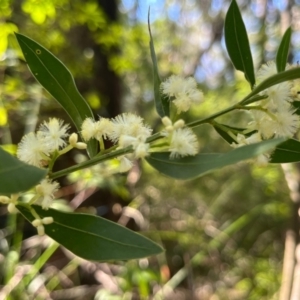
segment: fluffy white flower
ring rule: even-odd
[[[138,137],[136,141],[133,144],[133,146],[135,158],[144,158],[149,155],[150,144],[148,143],[146,143],[146,138],[142,137]]]
[[[91,118],[86,118],[83,123],[82,125],[82,129],[81,133],[84,140],[87,141],[93,138],[97,139],[99,141],[103,138],[105,139],[111,134],[113,125],[111,121],[109,119],[105,118],[100,118],[100,120],[96,122]]]
[[[127,135],[122,135],[121,137],[120,135],[119,142],[119,147],[121,148],[125,148],[136,143],[138,138]]]
[[[48,209],[52,203],[52,202],[54,198],[54,193],[58,190],[59,186],[59,183],[55,181],[51,182],[51,180],[47,179],[43,179],[40,184],[36,186],[36,190],[38,194],[40,197],[38,200],[38,202],[40,202],[43,208],[44,209]]]
[[[187,93],[179,93],[173,101],[174,105],[176,106],[177,110],[178,113],[183,112],[185,112],[189,110],[192,104],[192,100]]]
[[[276,65],[274,61],[270,61],[265,64],[262,65],[258,71],[257,74],[256,79],[257,77],[257,82],[259,83],[263,81],[271,76],[275,75],[277,73],[277,69]]]
[[[162,92],[170,97],[174,97],[173,102],[177,109],[177,113],[184,112],[188,111],[190,109],[191,105],[195,103],[199,103],[203,101],[203,95],[202,91],[198,90],[196,80],[192,77],[185,78],[178,76],[172,75],[174,76],[169,77],[166,81],[161,84],[161,88]]]
[[[274,134],[274,121],[268,114],[263,111],[257,110],[252,110],[251,112],[254,120],[248,124],[248,130],[257,130],[263,137],[267,139],[271,138]]]
[[[178,95],[179,93],[186,92],[192,89],[196,89],[197,88],[197,84],[194,78],[190,77],[186,78],[181,77],[183,76],[175,75],[171,75],[166,81],[162,82],[161,87],[162,92],[170,97],[172,97]]]
[[[49,149],[45,145],[42,140],[33,133],[28,133],[30,134],[25,135],[22,139],[18,146],[17,155],[17,156],[20,160],[24,162],[38,167],[42,167],[45,160],[49,154]]]
[[[260,124],[260,126],[258,129],[261,134],[263,138],[268,139],[272,138],[274,136],[275,130],[275,126],[277,122],[273,119],[269,117],[265,117]]]
[[[192,89],[194,90],[190,90],[190,92],[188,94],[192,102],[196,104],[199,103],[203,102],[203,93],[202,91],[197,89]]]
[[[276,120],[274,123],[274,127],[275,137],[291,137],[296,133],[299,128],[300,122],[300,117],[296,114],[294,114],[295,111],[291,109],[287,110],[280,110],[276,115]]]
[[[197,138],[197,137],[190,128],[186,127],[187,128],[180,128],[175,130],[172,135],[169,149],[171,152],[170,156],[171,158],[175,158],[181,156],[187,156],[191,155],[192,156],[197,154],[198,153],[199,145]]]
[[[83,138],[85,141],[89,141],[90,139],[94,137],[95,131],[95,121],[91,118],[86,118],[83,122],[81,128],[81,134]]]
[[[284,105],[278,110],[274,112],[270,113],[270,115],[260,111],[253,111],[252,114],[255,120],[249,123],[249,129],[258,130],[261,135],[266,139],[272,138],[273,136],[278,137],[292,137],[296,133],[299,128],[300,124],[300,117],[296,114],[294,114],[295,110],[292,109],[290,105]]]
[[[141,137],[145,139],[151,135],[152,131],[152,130],[149,126],[144,124],[142,118],[134,114],[130,113],[124,113],[122,114],[117,116],[113,119],[112,120],[112,129],[110,135],[109,133],[109,138],[115,143],[117,142],[122,135],[134,137]]]
[[[292,87],[290,82],[283,82],[270,87],[266,90],[266,93],[270,99],[272,104],[279,109],[287,100],[287,102],[291,102],[292,101],[291,96],[291,87]],[[277,70],[276,65],[274,61],[271,61],[267,63],[263,65],[262,65],[257,74],[257,82],[259,83],[263,81],[273,75],[277,74]],[[269,108],[273,109],[273,106]]]
[[[45,122],[40,125],[39,130],[37,133],[38,138],[41,140],[50,153],[64,146],[65,146],[66,143],[64,139],[69,136],[68,135],[67,130],[71,127],[67,124],[63,124],[63,121],[59,119],[54,118],[50,118],[48,122],[45,121]]]
[[[267,94],[277,107],[278,110],[280,108],[283,103],[283,105],[287,102],[291,102],[292,100],[290,96],[290,92],[291,86],[290,82],[285,82],[278,84],[270,87],[270,88],[267,89]]]
[[[146,138],[140,136],[137,138],[130,136],[126,135],[122,135],[119,140],[119,146],[120,148],[124,148],[129,146],[133,146],[135,158],[143,158],[147,156],[150,148],[150,144],[146,143]]]
[[[102,138],[106,139],[112,132],[113,128],[113,124],[112,123],[109,119],[105,118],[100,118],[100,120],[95,123],[94,130],[94,137],[98,140],[100,141]]]
[[[300,79],[297,79],[293,81],[291,91],[290,89],[291,96],[293,99],[294,100],[299,101],[300,99]]]

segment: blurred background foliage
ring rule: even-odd
[[[48,238],[37,237],[29,225],[19,216],[8,216],[5,206],[0,206],[0,299],[201,299],[205,300],[230,299],[278,299],[280,286],[284,248],[284,234],[290,223],[293,208],[285,178],[285,172],[278,166],[259,168],[243,163],[188,182],[181,182],[159,175],[143,162],[137,163],[128,176],[112,176],[114,161],[71,175],[61,180],[62,188],[58,195],[57,206],[95,213],[142,232],[163,245],[166,250],[164,254],[138,261],[103,263],[86,262],[61,249],[55,251]],[[162,1],[148,0],[0,0],[0,144],[13,154],[23,134],[33,130],[43,120],[54,116],[68,121],[68,117],[50,96],[44,92],[34,80],[27,68],[13,33],[18,32],[28,36],[45,46],[66,64],[74,76],[79,89],[98,116],[113,117],[126,110],[142,115],[157,130],[161,125],[154,110],[152,84],[152,69],[148,43],[147,12],[151,5],[151,26],[162,79],[173,74],[194,75],[205,94],[206,102],[183,116],[187,120],[194,120],[226,107],[249,92],[242,75],[234,71],[225,50],[223,30],[224,18],[230,2],[226,0],[166,0]],[[274,58],[282,34],[290,24],[294,28],[289,63],[299,62],[299,32],[300,10],[298,0],[238,0],[247,29],[256,67]],[[202,152],[225,152],[231,148],[208,125],[196,129],[200,140]],[[249,121],[247,114],[235,113],[220,120],[230,125],[245,124]],[[70,156],[60,160],[56,168],[64,168],[85,158],[75,151]]]

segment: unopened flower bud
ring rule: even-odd
[[[9,204],[7,208],[9,213],[10,213],[14,214],[18,212],[17,208],[16,208],[14,203],[9,203]]]
[[[10,198],[6,196],[0,196],[0,203],[7,204],[10,202]]]
[[[32,225],[35,227],[37,227],[41,225],[42,225],[42,220],[40,219],[34,219],[36,220],[32,221]]]
[[[53,217],[46,217],[42,219],[42,223],[46,225],[53,223],[54,220]]]
[[[174,123],[174,127],[175,129],[182,128],[185,124],[185,123],[183,119],[181,119],[179,120]]]
[[[162,121],[163,125],[167,127],[168,126],[172,126],[172,122],[169,117],[166,116],[162,118]]]
[[[166,126],[165,130],[168,132],[170,132],[174,131],[174,128],[171,124],[170,126]]]
[[[76,133],[72,133],[69,138],[69,143],[72,147],[76,147],[76,144],[78,140],[78,135]]]
[[[81,150],[84,149],[88,148],[87,147],[87,144],[82,142],[77,142],[74,147]]]

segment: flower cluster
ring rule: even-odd
[[[296,133],[300,125],[300,119],[299,115],[295,114],[296,108],[295,110],[291,104],[294,100],[295,92],[295,86],[293,86],[291,82],[283,82],[270,87],[261,93],[266,99],[261,100],[258,106],[257,105],[250,110],[253,120],[249,123],[247,128],[244,132],[245,134],[254,131],[255,133],[251,136],[247,138],[244,136],[239,134],[236,139],[236,143],[231,146],[235,147],[258,142],[275,137],[279,137],[290,138]],[[275,62],[269,62],[260,68],[257,74],[258,83],[277,73]]]
[[[33,221],[32,220],[32,225],[37,228],[38,235],[42,236],[43,235],[45,234],[45,230],[44,225],[46,225],[50,224],[54,222],[53,217],[45,217],[42,219],[38,218]]]
[[[188,111],[193,104],[197,104],[203,102],[203,95],[202,91],[197,88],[196,80],[192,77],[184,78],[181,76],[173,75],[166,80],[167,81],[162,82],[161,87],[162,93],[173,99],[172,103],[177,107],[177,113],[184,112]]]
[[[199,149],[199,145],[197,137],[189,127],[185,127],[185,122],[181,119],[172,124],[172,121],[167,117],[163,117],[162,121],[165,126],[165,131],[163,132],[165,136],[169,138],[169,149],[168,149],[171,153],[169,158],[174,158],[182,156],[182,157],[187,156],[193,156],[197,154]]]
[[[100,121],[95,121],[90,118],[85,119],[82,125],[82,135],[85,141],[89,141],[92,137],[101,142],[102,139],[108,139],[115,144],[118,144],[118,149],[122,149],[127,147],[132,146],[134,153],[134,158],[143,158],[149,155],[150,145],[146,141],[148,137],[150,137],[152,130],[149,126],[144,123],[142,118],[132,113],[123,113],[110,120],[105,118],[100,118]],[[120,163],[120,172],[127,172],[133,165],[133,164],[129,155],[119,157]]]
[[[7,209],[9,213],[14,213],[18,212],[17,208],[16,207],[17,201],[19,197],[19,194],[14,194],[10,196],[12,197],[2,196],[0,196],[0,203],[9,205],[8,206]]]
[[[41,205],[43,209],[47,210],[51,205],[54,198],[54,193],[58,190],[59,186],[59,183],[55,181],[53,181],[53,182],[48,179],[43,179],[40,184],[36,186],[36,194],[35,198],[36,203]]]
[[[67,144],[66,139],[69,135],[67,132],[70,126],[66,124],[64,124],[62,120],[54,118],[50,118],[48,122],[45,122],[41,124],[36,134],[32,132],[25,135],[18,146],[17,157],[22,161],[35,166],[39,167],[43,167],[48,165],[52,155],[57,152],[64,147],[63,152],[66,152],[74,147],[81,149],[85,149],[87,144],[77,142],[78,137],[76,133],[73,133],[70,137],[69,141],[70,145],[65,147]]]
[[[151,150],[150,145],[147,141],[153,131],[149,126],[144,123],[142,118],[132,113],[123,113],[110,120],[102,118],[98,121],[87,118],[82,125],[82,136],[87,141],[94,138],[100,141],[103,139],[108,139],[119,146],[117,149],[123,149],[131,146],[133,150],[133,155],[123,155],[119,157],[120,163],[120,172],[126,172],[133,166],[132,159],[133,158],[137,159],[146,157]],[[185,124],[183,120],[179,120],[173,125],[171,121],[168,117],[164,117],[162,121],[165,126],[165,130],[161,133],[166,137],[169,145],[167,150],[171,152],[170,157],[172,158],[190,155],[195,155],[198,151],[199,146],[196,135],[192,131],[190,128],[184,127]]]

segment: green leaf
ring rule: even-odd
[[[241,104],[245,104],[247,101],[249,99],[255,95],[256,95],[268,88],[272,86],[280,83],[286,81],[294,80],[295,79],[300,78],[300,68],[298,67],[297,67],[292,69],[278,73],[268,78],[262,82],[255,88],[254,87],[253,91],[246,96],[241,103]],[[256,100],[260,102],[260,99]]]
[[[123,260],[136,259],[158,254],[164,250],[161,247],[149,239],[122,226],[100,217],[93,215],[77,213],[71,213],[61,212],[53,209],[43,210],[40,206],[34,205],[32,207],[41,218],[52,216],[55,222],[45,226],[45,233],[54,240],[68,249],[75,254],[85,259],[97,261],[118,260]],[[30,206],[26,205],[17,205],[17,208],[26,219],[31,222],[35,219],[30,212]]]
[[[235,164],[241,161],[253,158],[259,155],[271,150],[284,141],[284,139],[273,139],[258,143],[240,147],[226,153],[215,153],[199,154],[195,156],[191,156],[182,158],[172,159],[169,158],[169,153],[153,153],[148,157],[146,159],[149,164],[160,172],[170,177],[186,180],[187,179],[192,179],[206,174],[223,167]]]
[[[284,71],[285,69],[288,57],[290,43],[292,31],[290,26],[284,34],[277,52],[276,58],[276,62],[277,70],[278,73]]]
[[[255,83],[255,78],[253,62],[248,38],[245,26],[238,6],[235,0],[232,0],[231,4],[226,15],[224,28],[225,34],[225,41],[227,50],[230,58],[235,68],[243,72],[247,81],[249,82],[252,89]]]
[[[244,132],[245,128],[239,128],[230,126],[223,124],[216,123],[212,125],[217,132],[224,140],[230,144],[235,143],[237,142],[228,134],[228,131],[230,131],[235,135],[237,135],[239,133],[244,135],[247,137],[251,136],[256,131],[252,131],[245,134],[243,134],[243,130]]]
[[[288,163],[299,162],[300,160],[300,142],[294,139],[290,139],[276,147],[275,151],[272,154],[270,160],[271,163]]]
[[[30,70],[37,81],[58,101],[68,114],[80,133],[82,122],[88,117],[94,119],[93,113],[85,100],[78,91],[74,79],[69,71],[64,64],[45,48],[33,40],[21,34],[15,33],[19,44]],[[97,140],[91,139],[88,143],[88,151],[91,158],[97,154]]]
[[[0,146],[0,194],[12,194],[28,190],[39,183],[47,174],[47,170],[41,169],[24,163],[19,160],[4,150]]]
[[[168,97],[164,95],[162,95],[160,90],[161,80],[159,74],[156,55],[150,25],[150,10],[149,8],[148,17],[148,26],[150,38],[150,44],[149,42],[151,56],[153,67],[153,74],[154,88],[154,92],[155,104],[157,112],[160,117],[168,116],[171,114],[170,113],[169,109],[170,105]]]
[[[300,115],[300,101],[293,101],[291,104],[295,110],[294,114]]]

